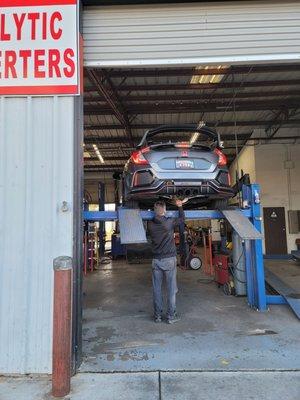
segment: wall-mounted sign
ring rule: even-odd
[[[74,95],[79,93],[78,48],[78,39],[77,0],[0,0],[0,95]]]

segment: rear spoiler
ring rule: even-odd
[[[142,148],[149,138],[161,133],[188,131],[191,132],[197,132],[201,133],[205,135],[209,138],[215,143],[219,148],[221,143],[219,134],[213,129],[204,125],[200,127],[195,124],[186,124],[184,125],[163,125],[159,127],[152,129],[146,131],[144,135],[137,148]]]

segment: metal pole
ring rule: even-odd
[[[94,267],[94,232],[91,233],[90,242],[89,241],[90,245],[90,255],[91,259],[90,264],[90,269],[93,273]]]
[[[180,266],[183,267],[181,268],[186,267],[187,259],[187,247],[185,233],[185,223],[183,222],[182,221],[179,225],[179,229],[180,251]]]
[[[237,296],[242,296],[246,294],[246,272],[244,248],[243,245],[242,240],[234,230],[232,233],[232,241],[233,245],[232,254],[233,264],[234,282],[235,292]]]
[[[106,235],[105,228],[105,222],[100,220],[99,225],[99,232],[100,230],[99,236],[100,240],[99,243],[100,257],[103,257],[105,252],[105,233]],[[99,211],[104,211],[105,209],[105,185],[103,182],[99,182],[98,185],[98,197]]]
[[[209,245],[209,273],[210,275],[214,275],[213,267],[212,250],[212,236],[211,229],[209,229],[208,243]]]
[[[256,291],[256,299],[257,307],[259,311],[263,311],[267,310],[266,292],[265,283],[264,266],[262,244],[262,239],[257,239],[252,243],[253,259],[255,265]],[[253,224],[258,231],[261,232],[261,216],[260,193],[260,188],[258,184],[251,184],[251,200],[252,222]]]
[[[208,266],[207,255],[206,238],[206,234],[204,230],[202,230],[203,245],[204,251],[204,271],[207,275],[208,271]]]
[[[55,259],[53,263],[54,275],[54,297],[53,320],[53,348],[52,371],[52,395],[55,397],[62,397],[67,395],[70,391],[71,367],[71,320],[72,298],[72,258],[70,257],[62,256]]]
[[[88,261],[88,236],[87,236],[88,234],[86,230],[84,233],[84,275],[88,274],[87,273]]]
[[[251,249],[251,244],[250,240],[245,240],[244,244],[245,254],[246,279],[246,286],[248,303],[250,307],[255,307],[254,290],[255,281],[254,276],[254,272],[252,256]]]

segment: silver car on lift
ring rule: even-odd
[[[151,207],[156,200],[163,199],[171,203],[176,198],[187,199],[187,207],[198,207],[205,206],[215,209],[227,208],[228,199],[235,194],[231,186],[226,157],[221,150],[219,135],[212,129],[205,126],[189,125],[176,125],[174,126],[162,126],[158,128],[148,130],[124,167],[123,178],[123,203],[130,207]]]

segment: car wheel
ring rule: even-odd
[[[228,208],[228,199],[218,199],[213,201],[212,201],[211,205],[213,209],[218,210],[223,210],[227,208]]]
[[[190,269],[194,270],[198,270],[200,269],[202,265],[202,261],[201,258],[195,256],[191,256],[189,259],[188,264],[190,268]]]
[[[232,295],[232,290],[231,286],[229,282],[228,282],[224,284],[223,287],[223,293],[228,296],[231,295]]]

